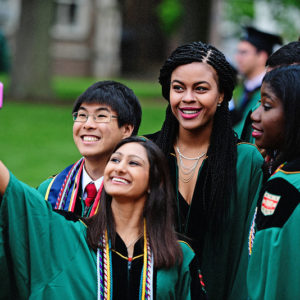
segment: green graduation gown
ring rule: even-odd
[[[241,139],[242,132],[246,130],[249,131],[247,135],[247,139],[243,141],[249,142],[253,142],[254,140],[251,135],[252,130],[251,123],[252,122],[248,123],[247,118],[248,115],[251,110],[255,107],[261,96],[260,91],[260,87],[257,89],[252,93],[250,98],[246,106],[244,107],[241,120],[236,124],[232,127]]]
[[[253,247],[248,270],[247,281],[249,296],[250,300],[291,300],[300,299],[300,158],[287,163],[282,167],[273,175],[269,179],[262,189],[259,203],[257,208],[256,227],[257,231],[255,235]]]
[[[191,205],[188,204],[178,192],[178,202],[180,217],[180,231],[192,239],[191,244],[193,248],[200,257],[200,266],[206,285],[208,295],[208,299],[218,299],[247,300],[247,294],[246,277],[248,262],[248,245],[247,240],[252,217],[254,213],[263,177],[262,169],[263,159],[261,155],[255,146],[244,143],[237,144],[237,163],[236,167],[237,175],[237,193],[233,195],[231,200],[232,206],[230,213],[228,226],[220,231],[218,238],[211,235],[205,228],[205,214],[203,209],[202,194],[202,186],[204,182],[205,159],[199,172],[197,181],[192,200]],[[171,165],[171,174],[177,174],[177,161],[175,156],[171,154],[169,158]],[[214,245],[214,240],[223,242],[218,245]],[[173,181],[178,185],[178,178],[173,177]]]
[[[232,195],[231,202],[232,205],[229,218],[229,223],[227,227],[221,229],[217,238],[207,231],[205,224],[206,217],[202,199],[202,192],[206,174],[206,160],[204,160],[200,169],[191,203],[189,206],[178,190],[178,171],[177,160],[174,152],[168,155],[168,160],[171,178],[177,198],[178,231],[190,238],[191,245],[200,259],[200,268],[205,282],[208,299],[225,300],[225,299],[236,300],[247,300],[247,292],[246,277],[248,262],[248,235],[250,226],[257,202],[263,178],[262,166],[263,164],[263,158],[260,153],[254,145],[246,143],[239,143],[237,146],[237,162],[236,166],[237,178],[237,188],[236,193]],[[147,135],[147,138],[155,141],[159,133],[158,132],[151,135]],[[214,241],[220,242],[217,246]]]
[[[10,181],[1,203],[0,212],[0,262],[7,262],[0,266],[1,277],[6,278],[5,284],[0,281],[1,299],[66,299],[70,300],[97,299],[97,280],[96,253],[88,247],[86,240],[86,225],[80,221],[69,221],[53,211],[51,206],[39,192],[19,181],[11,174]],[[191,294],[192,281],[190,267],[195,258],[193,250],[184,242],[180,242],[183,253],[183,263],[168,269],[160,269],[155,271],[154,288],[155,292],[154,299],[192,299]],[[118,254],[112,254],[113,272],[113,291],[119,291],[119,295],[113,299],[138,299],[133,296],[128,297],[128,290],[122,290],[122,287],[134,287],[135,283],[128,278],[140,278],[141,267],[131,268],[132,272],[128,275],[126,267],[124,268],[124,259]],[[122,254],[123,241],[119,241],[119,249],[115,249]],[[117,279],[122,268],[124,276]],[[138,294],[133,292],[129,295]],[[136,247],[134,251],[139,251]]]

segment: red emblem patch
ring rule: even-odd
[[[262,203],[261,208],[262,213],[266,216],[272,215],[274,212],[276,208],[281,197],[281,196],[268,193],[269,192],[265,192]]]

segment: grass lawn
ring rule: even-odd
[[[60,80],[56,79],[56,94],[61,95],[59,99],[66,99],[65,104],[61,105],[54,105],[12,102],[5,99],[3,108],[0,111],[0,158],[18,178],[35,187],[42,181],[49,176],[58,172],[68,165],[79,159],[80,155],[73,142],[72,133],[72,123],[71,112],[73,101],[82,92],[95,80],[88,82],[89,79],[81,81],[77,79],[72,82],[72,79]],[[139,134],[151,133],[160,129],[164,118],[165,113],[166,101],[157,98],[160,88],[150,83],[138,82],[119,80],[132,88],[139,97],[142,105],[143,113],[142,123],[140,129]],[[70,97],[74,99],[69,101]]]

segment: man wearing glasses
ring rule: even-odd
[[[94,84],[87,89],[75,102],[73,108],[73,139],[80,153],[83,157],[78,161],[65,169],[53,178],[49,178],[40,185],[38,189],[52,205],[53,209],[57,210],[69,218],[73,218],[74,215],[66,212],[72,212],[77,216],[86,217],[93,216],[97,211],[103,184],[103,172],[106,164],[113,150],[118,142],[122,139],[137,134],[141,120],[141,107],[137,98],[131,89],[120,83],[112,81],[102,81]]]

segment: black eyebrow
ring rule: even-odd
[[[261,98],[263,98],[263,97],[268,99],[272,101],[273,102],[276,100],[272,98],[269,94],[264,92],[264,93],[261,94]]]
[[[196,82],[192,85],[195,86],[199,84],[204,84],[202,83],[210,85],[207,81],[198,81],[200,82]],[[170,83],[176,83],[176,82],[180,84],[185,85],[184,83],[179,80],[175,79]]]
[[[96,111],[100,111],[103,110],[108,112],[112,112],[106,107],[99,107],[101,108],[97,108]],[[83,110],[87,111],[87,110],[84,106],[80,106],[78,110]]]

